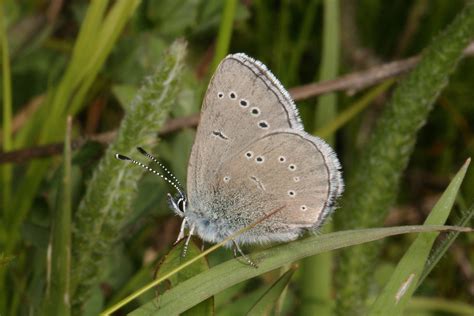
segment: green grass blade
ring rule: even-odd
[[[280,7],[277,14],[278,16],[278,21],[275,21],[276,41],[273,52],[273,56],[275,63],[273,69],[275,73],[279,74],[279,77],[282,82],[287,82],[287,53],[291,46],[289,37],[289,33],[291,20],[291,6],[290,8],[291,0],[281,0],[280,3]]]
[[[439,315],[437,313],[444,313],[448,315],[464,316],[470,316],[474,315],[474,305],[470,305],[462,302],[457,302],[453,300],[448,300],[440,298],[435,298],[413,297],[410,301],[407,307],[407,312],[409,312],[409,315]]]
[[[366,93],[358,100],[347,108],[338,114],[335,119],[327,123],[315,131],[315,135],[326,139],[333,134],[371,104],[371,102],[390,88],[394,82],[394,80],[388,80],[373,88]]]
[[[340,30],[339,26],[340,22],[339,13],[339,1],[335,0],[324,0],[324,21],[322,55],[321,65],[319,77],[319,81],[322,81],[334,79],[337,75],[339,71],[340,41]],[[335,119],[337,112],[337,97],[335,93],[329,93],[319,97],[317,107],[315,119],[315,126],[318,128]],[[326,141],[330,144],[334,144],[333,135],[329,135]]]
[[[446,85],[450,75],[455,69],[464,49],[474,36],[474,3],[470,2],[445,30],[441,35],[434,39],[423,54],[422,58],[413,71],[396,88],[390,101],[386,106],[367,144],[360,152],[350,176],[346,181],[346,192],[342,201],[342,208],[336,212],[334,218],[339,230],[351,227],[373,227],[381,225],[396,198],[401,177],[407,165],[415,144],[418,132],[425,122],[439,93]],[[366,301],[378,252],[381,245],[372,244],[359,247],[354,247],[343,252],[339,261],[339,271],[336,275],[338,292],[336,304],[338,315],[366,315]]]
[[[72,120],[69,116],[65,139],[62,177],[62,181],[58,182],[58,197],[54,213],[50,249],[52,250],[48,254],[48,262],[50,274],[49,283],[47,288],[44,315],[63,315],[67,316],[71,314],[71,289],[70,285],[71,271],[71,237],[72,197],[71,155],[71,136]]]
[[[12,99],[11,76],[9,50],[4,11],[4,2],[0,3],[0,37],[2,68],[2,94],[3,98],[2,107],[2,148],[4,152],[12,150]],[[1,175],[1,180],[0,228],[0,248],[2,248],[2,258],[5,254],[8,258],[11,252],[5,245],[10,237],[7,228],[9,223],[14,215],[15,210],[11,207],[12,185],[12,167],[9,163],[0,167]],[[0,292],[6,293],[4,286],[7,266],[0,265]],[[0,295],[0,313],[6,310],[8,295]]]
[[[443,256],[458,236],[460,234],[457,232],[449,232],[445,238],[439,243],[429,257],[419,280],[418,285],[423,283],[424,280],[427,276],[435,267],[439,261]],[[468,225],[474,216],[474,205],[470,205],[472,206],[466,211],[462,212],[461,218],[455,221],[455,226],[459,226],[464,227]]]
[[[9,50],[6,28],[6,22],[4,14],[4,4],[3,1],[0,5],[0,40],[2,59],[2,90],[3,102],[2,106],[3,110],[2,125],[2,149],[6,152],[12,150],[12,97],[11,76]],[[1,206],[3,210],[2,215],[8,217],[8,214],[12,211],[10,207],[11,200],[12,172],[12,167],[9,163],[1,167],[2,175],[1,196],[2,202]],[[4,244],[0,239],[0,245]],[[6,219],[2,218],[2,222]]]
[[[307,258],[301,262],[302,266],[301,288],[302,302],[300,312],[301,315],[315,315],[328,316],[331,314],[332,286],[333,281],[332,278],[333,262],[332,253],[324,253],[311,258]],[[325,0],[323,3],[324,10],[323,23],[323,36],[321,65],[319,75],[319,81],[331,80],[337,76],[339,71],[340,43],[340,19],[339,12],[340,10],[339,1],[335,0]],[[316,109],[315,126],[317,128],[335,120],[337,113],[337,96],[334,92],[319,97]],[[331,134],[327,136],[326,140],[330,145],[334,146],[335,135]],[[330,231],[333,225],[327,225],[324,231]]]
[[[126,163],[116,159],[114,154],[119,153],[129,156],[136,154],[135,147],[139,144],[146,144],[154,135],[149,132],[159,130],[166,119],[171,106],[175,101],[177,90],[177,81],[181,74],[186,48],[184,41],[176,41],[164,55],[159,66],[153,75],[147,79],[144,85],[140,90],[126,113],[118,132],[116,140],[110,145],[95,171],[91,179],[84,197],[75,215],[75,225],[73,245],[73,285],[75,306],[80,306],[89,295],[92,287],[99,282],[98,277],[103,259],[114,242],[118,233],[122,227],[122,221],[129,212],[136,188],[136,183],[143,173],[143,169],[136,166],[124,165]]]
[[[292,267],[287,271],[276,281],[272,284],[269,288],[248,312],[247,316],[269,315],[270,311],[277,305],[277,302],[281,296],[283,292],[290,282],[293,275],[296,270],[296,267]]]
[[[317,5],[320,3],[320,0],[311,0],[306,6],[303,20],[301,24],[301,27],[298,33],[299,34],[295,44],[292,48],[290,52],[290,56],[288,64],[288,77],[286,83],[289,86],[297,84],[297,79],[300,67],[300,65],[303,65],[302,60],[302,56],[313,32],[314,22],[318,9]]]
[[[175,246],[171,250],[166,256],[160,265],[157,275],[163,275],[171,271],[187,260],[182,255],[185,240],[183,239],[180,243]],[[203,257],[185,269],[174,275],[170,278],[168,280],[172,288],[180,283],[185,281],[196,275],[205,271],[209,270],[209,266],[205,257]],[[212,296],[206,300],[184,312],[180,315],[212,315],[214,308],[214,301]],[[188,249],[187,255],[191,258],[198,256],[201,253],[200,250],[194,242],[190,242]]]
[[[431,233],[419,235],[399,262],[389,281],[370,309],[369,315],[373,316],[380,315],[401,315],[406,307],[415,290],[433,244],[439,233]],[[469,158],[453,179],[436,204],[425,221],[424,225],[442,225],[447,220],[470,162]]]
[[[36,124],[25,134],[32,137],[22,137],[23,141],[29,138],[36,140],[40,143],[54,142],[64,131],[63,123],[66,118],[68,108],[70,104],[83,104],[85,95],[91,83],[96,77],[106,58],[110,54],[113,42],[104,42],[102,38],[98,40],[97,35],[93,36],[89,32],[102,33],[104,28],[100,26],[99,22],[103,17],[108,1],[98,1],[91,2],[85,20],[81,27],[79,38],[75,46],[71,61],[57,88],[53,89],[50,101],[42,106],[43,114],[48,113],[48,124],[38,121],[41,125]],[[6,249],[10,250],[14,248],[18,240],[18,229],[32,204],[33,199],[49,165],[49,160],[38,160],[31,163],[18,189],[19,195],[14,206],[15,216],[9,224],[10,236]],[[116,27],[115,32],[119,33],[130,16],[139,1],[119,0],[112,6],[106,20],[112,20],[118,23],[114,26],[104,23],[109,28]],[[90,56],[98,53],[103,58],[97,59],[90,67]],[[116,15],[119,10],[123,20],[117,21]],[[95,42],[90,41],[86,36],[92,36]],[[19,142],[16,146],[21,146],[26,144]],[[113,37],[110,41],[116,41],[117,37]],[[80,107],[76,106],[73,108],[77,111]],[[85,68],[89,71],[84,73]],[[100,52],[95,51],[101,48]]]
[[[89,61],[83,71],[85,72],[84,79],[73,101],[68,109],[68,113],[72,115],[76,114],[84,103],[84,99],[106,59],[109,55],[112,49],[125,25],[140,2],[139,0],[122,0],[117,2],[105,18],[99,29],[100,30],[97,35],[96,47],[94,48],[92,56],[89,56]]]
[[[210,73],[213,73],[222,59],[228,54],[231,39],[232,35],[233,25],[237,4],[237,0],[226,0],[221,20],[216,46],[215,52],[211,68],[210,69]]]
[[[469,229],[444,226],[404,226],[402,227],[378,228],[343,231],[310,237],[260,251],[251,255],[251,259],[258,264],[258,268],[249,267],[234,259],[221,264],[182,283],[161,295],[159,301],[154,300],[133,311],[130,315],[148,315],[152,314],[161,315],[176,314],[184,311],[213,295],[236,284],[306,257],[324,252],[369,242],[396,235],[417,232],[428,232],[450,230],[473,231]]]

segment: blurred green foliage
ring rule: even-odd
[[[38,146],[65,140],[66,115],[73,115],[72,138],[94,135],[118,129],[122,118],[131,111],[132,102],[147,76],[152,75],[177,37],[188,41],[186,62],[168,109],[164,106],[162,121],[169,112],[172,119],[198,113],[210,76],[216,47],[225,51],[224,41],[229,41],[229,52],[244,52],[264,62],[287,88],[314,81],[327,65],[323,64],[324,0],[236,1],[232,14],[224,14],[228,2],[215,0],[67,1],[2,1],[2,18],[8,47],[2,44],[2,55],[8,50],[11,73],[12,115],[8,114],[8,95],[4,88],[8,73],[3,61],[0,96],[2,103],[2,150],[34,149]],[[40,314],[51,277],[46,258],[57,211],[64,163],[61,150],[57,155],[0,165],[2,172],[2,196],[0,218],[0,315]],[[123,191],[131,201],[116,220],[112,231],[94,230],[96,242],[89,240],[96,253],[88,259],[100,266],[88,286],[87,295],[73,314],[94,315],[152,280],[155,267],[170,249],[179,229],[179,222],[167,207],[166,193],[174,191],[158,177],[146,173],[137,184],[136,195],[129,195],[133,187]],[[382,211],[390,212],[384,223],[390,225],[421,224],[453,174],[474,151],[474,88],[474,59],[467,57],[461,61],[444,90],[440,91],[425,125],[420,131],[406,168],[400,175],[400,189],[393,188],[394,201]],[[340,1],[339,13],[340,42],[338,51],[339,74],[346,74],[390,61],[421,53],[435,37],[451,23],[469,0],[402,0],[396,1]],[[453,315],[449,311],[473,311],[466,304],[474,299],[474,269],[473,234],[460,234],[453,250],[449,250],[418,289],[410,308],[424,315]],[[344,176],[354,173],[355,157],[360,157],[390,97],[390,92],[385,92],[334,134],[335,148],[343,164]],[[188,159],[194,136],[194,129],[187,127],[162,137],[159,143],[153,137],[156,130],[149,129],[146,137],[127,140],[127,153],[133,155],[133,146],[143,146],[153,152],[184,184]],[[87,191],[94,187],[93,175],[107,149],[103,144],[90,141],[73,151],[70,182],[72,213],[74,219]],[[282,275],[274,271],[232,287],[216,295],[214,301],[216,314],[233,315],[248,311]],[[364,303],[372,302],[390,278],[397,263],[413,240],[414,236],[399,236],[386,241],[372,264],[371,277],[359,286],[367,290]],[[474,200],[474,172],[471,168],[467,173],[452,216],[447,223],[458,223]],[[298,314],[302,305],[298,283],[306,276],[298,269],[283,296],[282,314]],[[316,117],[316,97],[297,104],[307,131],[313,131],[320,127]],[[351,94],[337,93],[337,111],[351,108],[367,91]],[[212,266],[232,257],[228,251],[222,250],[208,256]],[[148,293],[127,306],[125,311],[131,311],[153,298],[156,293]],[[350,205],[344,207],[341,219],[350,218],[350,212],[363,212],[364,208],[352,209]],[[73,233],[79,236],[88,230],[79,225],[74,226]],[[333,271],[340,258],[336,252],[332,264],[324,271]],[[342,289],[331,285],[333,302]],[[94,225],[108,218],[88,218]],[[8,148],[7,138],[12,138],[12,147]]]

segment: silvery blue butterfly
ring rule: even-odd
[[[183,220],[178,240],[184,237],[185,228],[189,229],[188,241],[193,234],[198,235],[202,240],[213,243],[219,242],[245,227],[261,219],[265,219],[233,240],[234,248],[242,254],[239,245],[295,240],[305,232],[317,230],[334,209],[336,199],[342,194],[344,186],[340,170],[340,164],[333,150],[321,139],[305,132],[294,103],[289,94],[266,66],[242,53],[228,55],[219,65],[211,80],[203,102],[199,124],[188,166],[186,195],[176,179],[169,180],[179,192],[175,197],[169,195],[169,202],[172,208]],[[120,159],[130,160],[130,158],[118,155]],[[145,155],[157,161],[142,150]],[[278,211],[268,216],[274,209]]]

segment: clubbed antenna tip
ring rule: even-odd
[[[115,154],[115,158],[120,160],[127,161],[131,161],[132,159],[126,156],[119,154]]]
[[[137,147],[137,150],[143,155],[148,156],[149,154],[141,147]]]

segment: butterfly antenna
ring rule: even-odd
[[[152,161],[158,164],[174,181],[182,190],[179,191],[184,191],[183,188],[183,187],[179,181],[172,172],[169,171],[158,159],[147,152],[141,147],[137,147],[137,150],[143,155]]]
[[[181,196],[185,196],[182,190],[178,187],[178,185],[167,177],[155,170],[142,163],[131,158],[127,156],[119,154],[115,154],[115,158],[123,161],[127,161],[137,165],[154,174],[159,176],[170,184],[178,191]]]

